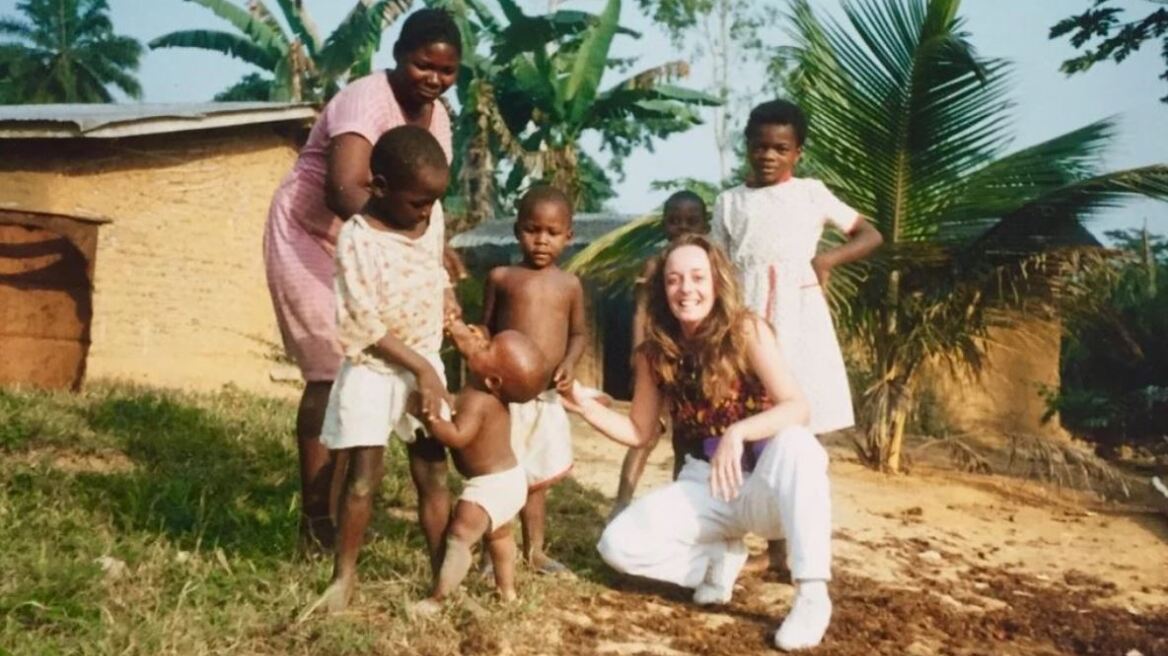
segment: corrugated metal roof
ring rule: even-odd
[[[487,221],[466,232],[461,233],[452,238],[450,242],[452,247],[460,249],[474,248],[485,245],[496,246],[508,246],[517,244],[513,230],[514,218]],[[637,215],[606,213],[583,213],[574,215],[573,222],[574,236],[567,246],[585,245],[636,218]]]
[[[316,112],[312,105],[305,103],[230,102],[171,104],[56,104],[0,106],[0,139],[39,138],[111,138],[217,128],[241,125],[314,119]]]

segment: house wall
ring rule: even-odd
[[[918,389],[932,396],[942,418],[953,430],[968,433],[977,440],[990,444],[1003,444],[1010,434],[1037,435],[1062,438],[1066,436],[1056,416],[1046,423],[1041,421],[1047,407],[1039,392],[1041,386],[1058,389],[1060,356],[1061,325],[1056,321],[1021,318],[1013,326],[995,328],[990,331],[985,366],[979,377],[951,372],[948,367],[935,364],[924,369]]]
[[[279,339],[265,283],[261,252],[262,232],[271,195],[296,158],[294,139],[267,125],[117,139],[25,140],[4,142],[5,155],[0,162],[0,207],[72,215],[107,217],[111,222],[100,227],[94,269],[93,315],[88,377],[115,377],[170,386],[211,387],[230,382],[248,388],[267,388]]]

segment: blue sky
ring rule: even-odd
[[[961,8],[974,44],[983,55],[1009,59],[1015,63],[1015,146],[1021,148],[1111,115],[1120,119],[1120,131],[1106,162],[1109,167],[1120,168],[1168,162],[1168,105],[1156,100],[1168,92],[1168,84],[1156,78],[1163,69],[1154,43],[1149,43],[1122,65],[1101,64],[1085,74],[1069,78],[1058,72],[1059,63],[1075,52],[1066,42],[1046,39],[1047,29],[1061,18],[1088,5],[1090,0],[1042,1],[966,0]],[[621,212],[641,212],[655,207],[667,194],[648,189],[653,180],[685,176],[714,180],[717,176],[717,158],[711,128],[707,124],[659,143],[654,152],[635,153],[626,163],[627,178],[617,186],[618,198],[611,205]],[[253,68],[217,53],[192,50],[172,49],[146,52],[139,73],[146,102],[205,101]],[[146,41],[172,30],[196,28],[231,29],[205,8],[180,0],[108,0],[116,31]],[[636,2],[624,0],[622,23],[644,33],[640,40],[618,37],[616,55],[640,57],[636,70],[689,56],[673,48],[660,30],[638,12]],[[1136,202],[1103,214],[1088,225],[1097,233],[1113,228],[1143,225],[1145,218],[1154,232],[1168,233],[1168,203]],[[356,0],[305,0],[323,35],[334,28]],[[390,29],[374,62],[379,68],[392,66],[390,50],[397,29]],[[700,87],[709,83],[706,64],[696,60],[691,78],[682,83]],[[1119,0],[1117,4],[1141,15],[1153,5],[1146,0]],[[559,6],[599,11],[603,0],[577,0]],[[745,86],[758,88],[762,82],[760,70],[744,67]],[[532,13],[546,11],[548,0],[519,0]],[[839,0],[816,0],[815,7],[838,13]],[[16,0],[0,0],[0,16],[14,15]],[[782,31],[774,30],[763,36],[769,42],[782,43]]]

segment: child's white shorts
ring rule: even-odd
[[[529,402],[509,404],[512,449],[527,474],[529,489],[536,489],[553,484],[567,475],[573,466],[570,424],[567,414],[561,403],[558,393],[554,389],[545,391]]]
[[[320,440],[330,450],[387,445],[390,432],[394,432],[403,442],[412,443],[416,438],[416,431],[422,429],[422,423],[406,411],[411,394],[417,389],[415,375],[403,368],[386,364],[386,370],[358,364],[353,364],[346,360],[342,365],[331,389]],[[424,356],[445,383],[444,366],[436,353]]]

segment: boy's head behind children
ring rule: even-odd
[[[439,144],[427,130],[415,126],[407,125],[389,130],[378,139],[370,155],[370,196],[364,213],[384,224],[387,228],[415,236],[425,231],[435,203],[444,195],[449,181],[449,167]]]

